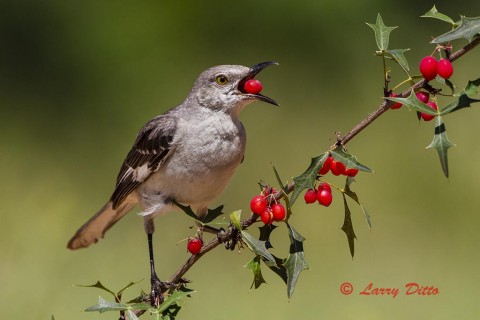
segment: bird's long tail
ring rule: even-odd
[[[115,210],[112,206],[112,202],[110,201],[82,226],[77,231],[68,243],[67,247],[73,250],[81,248],[85,248],[94,243],[104,236],[105,232],[133,208],[137,203],[136,197],[130,196],[125,199]]]

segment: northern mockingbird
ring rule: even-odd
[[[198,216],[206,214],[208,205],[225,189],[236,168],[243,160],[246,144],[245,128],[239,119],[240,112],[246,105],[257,100],[278,105],[274,100],[260,94],[247,93],[244,89],[244,84],[263,69],[277,63],[265,61],[250,68],[237,65],[225,65],[212,67],[201,73],[184,102],[149,121],[140,131],[119,172],[115,189],[109,201],[77,231],[68,243],[68,248],[73,250],[86,247],[102,238],[107,230],[139,203],[141,209],[149,246],[152,292],[152,302],[160,302],[162,284],[155,273],[152,242],[152,235],[154,231],[153,217],[177,209],[173,202],[189,205]]]

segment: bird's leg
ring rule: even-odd
[[[150,300],[152,305],[156,306],[160,305],[163,301],[163,295],[168,289],[170,287],[168,283],[161,282],[156,273],[155,268],[153,249],[153,245],[152,238],[154,230],[154,224],[153,219],[145,217],[144,224],[145,230],[147,234],[149,253],[150,264],[151,282],[151,287]]]

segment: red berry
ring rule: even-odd
[[[398,109],[402,107],[402,104],[398,102],[396,102],[389,108],[392,109]],[[393,94],[392,92],[391,97],[397,97],[398,95],[394,93]]]
[[[420,62],[419,68],[421,73],[425,79],[425,80],[429,81],[433,79],[437,76],[437,65],[438,65],[437,61],[434,57],[430,56],[425,56]]]
[[[425,121],[430,121],[436,117],[434,115],[424,114],[426,113],[421,113],[421,118]],[[433,102],[428,102],[425,104],[429,106],[433,109],[436,110],[439,110],[438,109],[437,105]]]
[[[313,203],[317,200],[316,197],[316,190],[312,189],[308,189],[310,190],[307,190],[304,196],[304,199],[307,204],[309,204]]]
[[[445,79],[446,79],[450,78],[453,73],[453,67],[451,63],[448,59],[441,59],[438,63],[437,69],[438,73],[439,76]]]
[[[324,182],[323,182],[318,186],[320,187],[317,189],[321,190],[329,190],[327,191],[331,192],[331,187],[328,183]]]
[[[273,216],[273,220],[276,221],[282,221],[286,216],[286,211],[283,205],[279,203],[274,203],[271,207],[271,211]]]
[[[342,163],[338,161],[332,160],[331,165],[330,163],[331,172],[336,176],[344,174],[346,170],[346,166]]]
[[[263,223],[266,224],[271,224],[273,221],[273,215],[271,210],[269,209],[271,208],[267,208],[261,213],[260,217]]]
[[[244,85],[244,89],[247,93],[252,94],[259,94],[262,90],[263,89],[262,85],[260,81],[256,79],[249,79]]]
[[[327,207],[332,203],[332,192],[326,189],[319,189],[317,193],[317,199],[320,204]]]
[[[333,157],[329,156],[325,161],[322,167],[319,172],[320,175],[324,175],[327,174],[330,169],[331,162],[333,161]]]
[[[263,196],[259,195],[258,195],[254,197],[253,197],[250,203],[250,208],[252,212],[257,214],[258,215],[262,214],[265,210],[267,207],[267,201]]]
[[[193,255],[197,255],[200,252],[203,245],[203,243],[201,239],[197,238],[193,238],[188,241],[187,248],[189,252]]]
[[[359,170],[354,168],[350,168],[346,170],[344,174],[347,176],[351,177],[355,177],[358,174]]]
[[[424,103],[427,103],[429,100],[429,94],[427,92],[419,91],[416,93],[416,97],[421,101]]]

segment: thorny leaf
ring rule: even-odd
[[[381,52],[387,50],[389,42],[389,38],[390,32],[396,28],[398,27],[394,26],[396,27],[387,27],[384,23],[382,18],[380,14],[377,15],[376,23],[374,24],[367,23],[367,25],[373,29],[375,33],[375,37],[377,45],[377,46]]]
[[[128,305],[120,303],[107,301],[100,297],[99,298],[98,302],[96,305],[89,307],[83,311],[89,312],[93,312],[98,311],[96,312],[102,313],[108,311],[122,311],[130,309]]]
[[[346,182],[345,188],[342,191],[352,199],[359,205],[363,212],[367,223],[370,229],[371,229],[372,225],[370,216],[366,210],[360,202],[358,197],[357,194],[350,189],[350,185],[356,180],[352,177],[347,177]]]
[[[420,17],[433,18],[438,19],[451,24],[454,26],[456,26],[455,22],[449,17],[446,15],[439,12],[438,11],[435,5],[434,5],[432,9],[431,9],[423,15]]]
[[[290,238],[290,251],[289,255],[287,259],[283,264],[286,269],[287,275],[287,292],[288,298],[291,298],[293,294],[299,275],[302,271],[308,269],[308,265],[305,259],[303,247],[303,243],[306,239],[298,233],[291,225],[287,224],[288,229]]]
[[[117,300],[118,300],[118,298],[116,294],[111,290],[107,288],[99,281],[98,280],[95,284],[89,285],[76,285],[76,286],[88,288],[97,288],[105,291],[109,293]],[[122,292],[124,290],[123,288]]]
[[[288,279],[287,270],[284,265],[284,264],[286,261],[286,259],[281,259],[275,256],[275,255],[271,255],[275,258],[276,264],[274,265],[269,265],[268,267],[282,279],[285,283],[286,284],[288,283]]]
[[[315,180],[321,167],[322,167],[325,161],[328,157],[328,153],[324,153],[312,159],[310,165],[303,174],[294,178],[295,187],[290,198],[290,208],[294,203],[303,190],[308,189],[313,189]]]
[[[222,211],[224,206],[222,205],[220,205],[220,206],[214,209],[207,209],[207,214],[203,220],[201,221],[206,224],[211,222],[218,217],[224,213]]]
[[[412,89],[410,94],[407,98],[403,98],[385,97],[385,99],[396,102],[399,102],[411,109],[420,112],[431,115],[438,115],[438,112],[433,109],[425,104],[416,97],[415,93]]]
[[[354,257],[354,239],[356,239],[356,235],[355,235],[351,218],[351,213],[348,206],[346,199],[345,194],[342,193],[343,199],[344,200],[345,214],[344,223],[341,229],[344,231],[347,237],[349,247],[352,258]]]
[[[241,231],[242,236],[243,240],[252,251],[257,255],[259,255],[265,259],[265,262],[267,266],[274,265],[276,263],[274,258],[271,253],[267,250],[266,243],[265,241],[261,241],[257,239],[248,233],[244,231]]]
[[[448,160],[447,153],[449,148],[455,146],[448,139],[445,126],[442,119],[439,115],[436,119],[435,132],[434,138],[431,144],[426,148],[434,148],[437,150],[444,175],[448,178],[449,176]]]
[[[469,81],[465,89],[461,91],[457,96],[456,94],[456,99],[447,105],[442,108],[440,114],[443,115],[453,112],[457,111],[466,107],[470,107],[472,103],[480,102],[480,100],[471,98],[470,96],[478,95],[478,88],[480,85],[480,78],[472,81]]]
[[[463,93],[469,96],[472,96],[478,94],[478,88],[480,85],[480,78],[477,79],[472,81],[469,81],[466,87],[461,93],[462,95]]]
[[[270,235],[275,228],[277,228],[278,227],[272,224],[266,224],[261,227],[259,227],[260,233],[259,240],[261,241],[265,241],[265,245],[267,249],[272,248],[273,248],[270,241]]]
[[[471,98],[467,95],[462,93],[459,97],[441,109],[440,114],[443,115],[457,111],[467,107],[471,107],[471,103],[480,102],[480,100]]]
[[[254,276],[254,278],[252,284],[250,288],[254,288],[257,289],[261,284],[266,283],[266,282],[263,277],[261,270],[260,261],[260,256],[257,255],[249,262],[243,267],[245,267],[251,270]]]
[[[403,70],[408,74],[409,70],[409,66],[407,61],[404,55],[404,53],[411,49],[396,49],[394,50],[386,50],[386,57],[389,57],[398,63]]]
[[[223,211],[223,205],[220,206],[214,209],[207,209],[207,213],[203,219],[196,215],[196,213],[192,210],[190,206],[185,206],[175,201],[172,202],[177,206],[186,214],[194,219],[198,221],[202,224],[206,224],[212,222],[214,219],[223,214],[222,209]]]
[[[463,16],[462,16],[457,28],[439,36],[432,40],[431,43],[436,43],[436,44],[449,42],[458,39],[463,38],[471,42],[480,32],[480,17],[475,17],[471,18]]]
[[[341,162],[348,168],[352,168],[357,169],[361,171],[368,172],[373,172],[371,169],[364,165],[358,162],[357,158],[354,156],[345,152],[342,147],[343,146],[338,146],[337,148],[331,151],[331,154],[336,161],[340,161]]]

